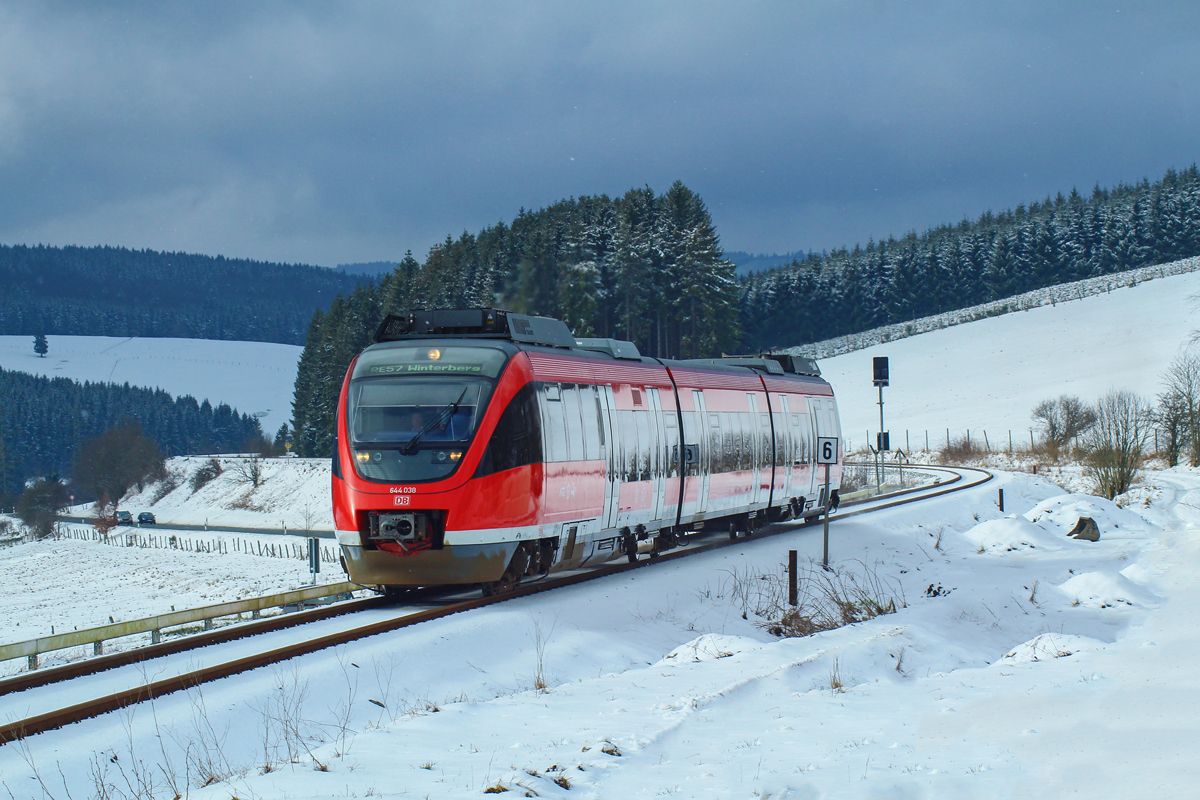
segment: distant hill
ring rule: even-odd
[[[802,261],[812,255],[811,251],[796,251],[783,254],[757,254],[740,251],[727,251],[724,256],[735,264],[737,276],[743,276],[790,264],[794,261]]]
[[[388,274],[395,270],[398,266],[397,262],[378,261],[374,262],[340,264],[335,268],[340,272],[347,274],[357,275],[378,276]]]
[[[17,335],[55,334],[133,337],[167,337],[255,341],[302,344],[315,310],[327,310],[335,298],[373,279],[322,267],[111,247],[0,246],[0,334]]]

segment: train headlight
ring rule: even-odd
[[[439,462],[445,462],[447,459],[447,453],[444,451],[438,451],[435,456],[435,459]]]
[[[463,454],[461,451],[451,451],[449,454],[451,461],[457,461],[461,459]]]
[[[435,348],[428,350],[427,355],[428,359],[433,360],[439,360],[441,356],[441,351]]]
[[[355,456],[356,460],[360,463],[365,463],[369,461],[371,457],[369,452],[362,451],[356,451]]]

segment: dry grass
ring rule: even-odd
[[[874,567],[858,562],[826,570],[813,562],[800,567],[798,604],[794,607],[787,604],[787,577],[785,569],[771,576],[762,576],[756,583],[760,592],[754,613],[767,621],[758,624],[773,635],[786,638],[806,636],[893,613],[905,605],[902,590],[898,582],[880,576]]]

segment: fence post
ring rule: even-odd
[[[1004,513],[1004,492],[1003,488],[998,488],[998,505],[1000,513]]]
[[[797,559],[797,550],[789,550],[788,563],[789,587],[789,604],[794,607],[798,605]]]
[[[990,443],[986,434],[986,430],[984,430],[983,433],[985,441],[985,451],[990,453]]]

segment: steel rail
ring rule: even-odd
[[[493,604],[602,578],[640,568],[820,524],[812,523],[774,523],[747,537],[694,545],[633,563],[605,566],[572,575],[526,584],[502,595],[467,600],[330,634],[152,682],[133,688],[0,726],[0,745],[149,700],[254,669],[350,642]],[[837,519],[856,516],[973,488],[992,479],[991,473],[980,469],[955,467],[980,474],[976,480],[963,483],[963,476],[916,496],[923,487],[880,496],[858,504],[872,507],[837,514]],[[871,502],[898,495],[905,497],[878,504]]]

